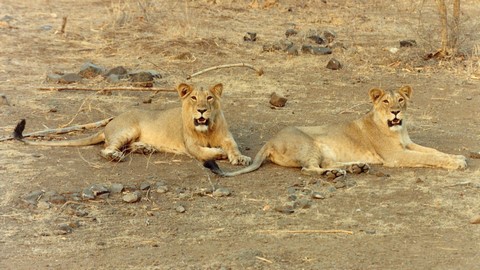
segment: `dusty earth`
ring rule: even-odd
[[[423,56],[439,47],[437,22],[434,1],[331,1],[259,1],[258,5],[249,5],[249,1],[92,1],[23,1],[3,0],[0,4],[0,91],[3,95],[0,108],[0,137],[9,136],[19,119],[27,119],[27,132],[98,121],[134,107],[160,109],[179,105],[176,93],[143,91],[39,91],[40,87],[76,87],[89,88],[118,87],[98,77],[68,86],[45,81],[47,73],[78,72],[82,64],[89,61],[105,68],[123,66],[131,70],[156,70],[162,77],[155,79],[154,87],[170,89],[194,72],[217,65],[247,63],[264,70],[263,77],[248,68],[219,69],[194,78],[192,82],[223,83],[225,115],[243,153],[251,156],[280,128],[290,125],[318,125],[357,118],[369,110],[368,91],[371,87],[396,88],[409,83],[415,90],[410,108],[409,132],[415,142],[450,153],[470,156],[470,151],[479,151],[480,77],[479,4],[473,0],[462,1],[462,33],[460,49],[464,56],[447,60],[424,60]],[[148,156],[133,154],[123,163],[107,162],[98,155],[101,145],[79,148],[29,147],[12,140],[0,142],[0,269],[451,269],[478,269],[480,260],[480,226],[469,222],[480,213],[480,161],[470,157],[465,171],[448,171],[440,169],[388,169],[375,165],[369,174],[347,176],[346,184],[332,183],[321,177],[302,175],[299,170],[267,164],[256,172],[229,179],[216,178],[198,162],[187,157],[161,153]],[[316,33],[322,37],[325,30],[334,31],[331,55],[316,55],[300,50],[303,44],[316,45],[307,37]],[[124,185],[123,194],[102,195],[90,200],[81,197],[82,191],[96,184],[109,188],[114,183]],[[288,37],[300,51],[263,50],[276,42],[284,42],[287,29],[295,29],[298,34]],[[268,101],[272,91],[289,98],[285,107],[273,110]],[[122,196],[140,189],[143,182],[142,200],[134,203],[123,202]],[[330,58],[336,58],[344,67],[338,71],[325,68]],[[399,40],[416,39],[417,46],[400,49]],[[91,134],[93,130],[57,136],[67,138]],[[256,41],[243,41],[248,31],[257,33]],[[166,193],[157,192],[157,181],[169,187]],[[63,17],[68,17],[63,34],[61,30]],[[130,82],[119,82],[122,87],[130,86]],[[223,168],[235,168],[222,161]],[[219,195],[211,192],[215,189],[225,192]]]

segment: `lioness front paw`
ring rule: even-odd
[[[251,161],[251,158],[247,156],[242,155],[238,155],[240,156],[229,157],[229,160],[231,164],[236,165],[244,165],[242,166],[250,165]]]
[[[101,156],[111,161],[120,161],[118,162],[124,161],[125,157],[124,153],[120,151],[116,151],[109,149],[105,149],[101,150]]]
[[[455,155],[454,169],[464,169],[468,166],[467,165],[466,157],[462,155]]]
[[[368,164],[364,163],[358,163],[354,164],[351,164],[346,167],[346,171],[353,174],[367,173],[370,169],[370,167]]]
[[[331,169],[333,170],[328,170],[323,173],[327,178],[329,180],[334,180],[338,178],[341,178],[346,176],[346,171],[344,170],[338,169]]]

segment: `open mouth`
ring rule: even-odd
[[[397,118],[392,119],[394,120],[387,120],[388,127],[399,126],[403,125],[402,124],[402,120]]]
[[[194,125],[197,126],[204,125],[208,125],[209,121],[209,119],[205,119],[204,117],[201,117],[197,119],[194,119]]]

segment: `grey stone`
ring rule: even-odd
[[[113,74],[118,75],[121,79],[122,75],[126,75],[128,74],[128,70],[125,67],[121,66],[117,66],[107,71],[104,76],[107,77]]]
[[[50,208],[51,204],[49,202],[43,201],[39,201],[37,204],[37,208],[45,210]]]
[[[332,50],[330,48],[324,47],[312,47],[312,49],[311,53],[315,55],[323,55],[332,54]]]
[[[37,203],[41,196],[43,196],[44,192],[45,191],[38,190],[36,191],[34,191],[26,195],[23,199],[27,203],[35,205]]]
[[[88,79],[93,78],[104,73],[105,72],[105,68],[102,67],[94,64],[90,62],[85,62],[80,69],[79,73],[78,73],[81,77],[86,78]]]
[[[131,83],[132,82],[139,82],[137,83],[146,82],[151,82],[155,79],[154,78],[149,72],[142,71],[135,73],[130,73],[129,75]]]
[[[413,47],[417,45],[416,41],[411,39],[409,40],[401,40],[400,43],[400,47]]]
[[[294,207],[291,205],[284,205],[282,206],[278,206],[274,208],[274,210],[283,214],[291,214],[295,212]]]
[[[229,196],[231,195],[231,191],[229,189],[225,188],[219,188],[214,191],[213,191],[212,195],[215,197],[224,197]]]
[[[67,73],[62,75],[61,75],[59,79],[55,82],[57,83],[64,84],[78,83],[82,81],[83,79],[81,76],[75,73]],[[49,80],[49,79],[53,82],[54,82],[54,78],[56,78],[56,76],[51,77],[50,75],[47,75],[47,80]]]
[[[320,192],[313,192],[312,194],[312,198],[317,199],[324,199],[326,198],[325,194],[324,194]]]
[[[303,209],[310,208],[312,204],[312,201],[308,199],[304,198],[297,200],[295,206],[297,208]]]
[[[134,203],[139,201],[141,198],[141,192],[139,191],[135,191],[130,193],[125,194],[122,198],[124,202],[130,203]]]
[[[321,37],[318,35],[312,35],[308,36],[309,39],[313,41],[317,44],[324,44],[325,42],[325,40]]]
[[[90,189],[95,196],[98,196],[103,194],[111,192],[103,185],[101,184],[95,184],[91,186]]]
[[[90,188],[87,188],[83,190],[81,194],[82,198],[87,200],[91,200],[95,199],[95,196],[93,192]]]
[[[186,208],[184,206],[180,205],[175,208],[176,212],[181,213],[182,213],[186,212]]]
[[[294,29],[287,29],[285,33],[285,35],[287,38],[291,36],[297,35],[298,32]]]
[[[40,30],[46,31],[50,31],[53,27],[50,25],[44,25],[40,27]]]
[[[292,55],[297,56],[299,54],[297,46],[293,45],[289,47],[286,50],[286,51],[288,55]]]
[[[120,75],[115,74],[111,74],[106,77],[107,82],[112,83],[116,83],[120,82]]]
[[[168,186],[159,186],[156,188],[156,192],[162,194],[168,192],[169,190]]]
[[[73,232],[73,228],[68,224],[59,224],[54,232],[54,234],[59,235],[63,235],[68,234]]]
[[[120,193],[122,192],[124,188],[123,184],[117,183],[113,183],[110,187],[110,189],[109,189],[111,193],[116,194],[116,193]]]
[[[336,37],[336,33],[334,31],[330,30],[325,30],[323,34],[325,38],[327,41],[327,43],[332,43]]]
[[[55,83],[59,83],[60,79],[61,79],[62,75],[56,74],[47,74],[46,81],[49,82]]]
[[[150,189],[151,185],[149,182],[142,182],[140,185],[140,190],[146,190]]]

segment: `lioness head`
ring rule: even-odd
[[[395,91],[385,91],[381,89],[374,88],[369,91],[369,95],[374,105],[374,113],[376,117],[381,123],[386,125],[390,130],[401,130],[404,126],[404,122],[405,114],[407,107],[407,103],[411,96],[413,91],[410,86],[404,86],[399,89]]]
[[[182,115],[185,125],[192,127],[199,132],[207,132],[215,123],[217,115],[221,113],[220,104],[220,99],[223,89],[223,84],[217,84],[209,89],[206,90],[201,87],[197,89],[190,85],[182,82],[177,88],[178,93],[182,101]]]

